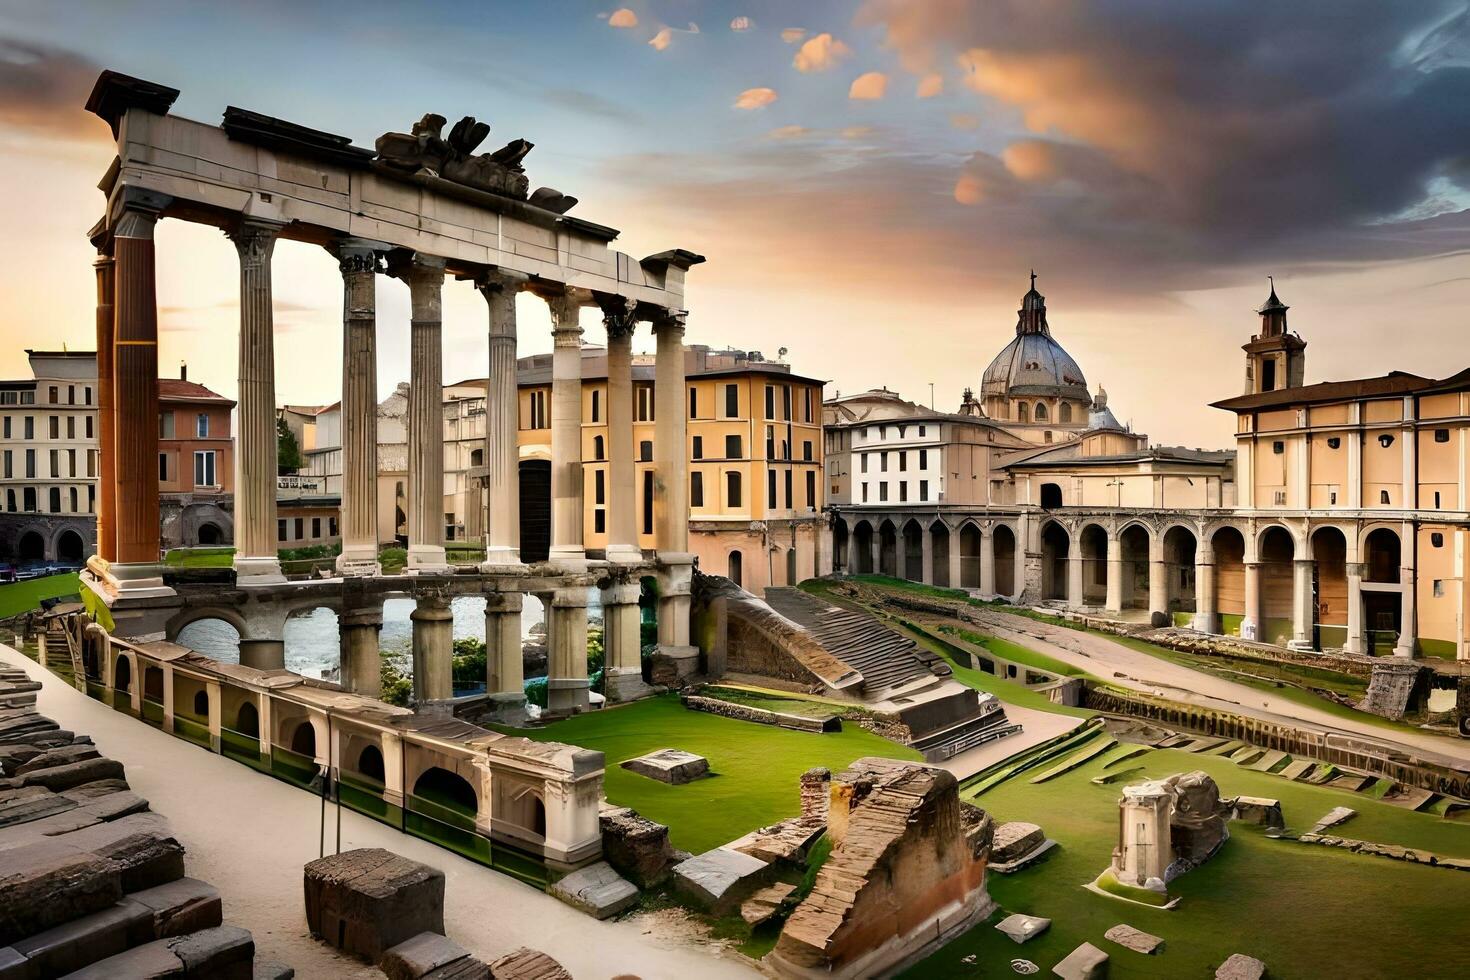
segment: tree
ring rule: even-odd
[[[300,449],[294,434],[289,427],[283,417],[278,417],[277,425],[278,445],[278,472],[283,475],[296,472],[304,465]]]

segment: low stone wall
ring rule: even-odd
[[[734,719],[816,733],[840,730],[840,719],[836,712],[828,719],[781,713],[715,698],[696,695],[681,695],[681,702],[686,708],[710,713]],[[836,728],[831,726],[830,721],[837,721]]]
[[[1466,872],[1470,872],[1470,859],[1448,858],[1424,850],[1389,844],[1382,844],[1324,834],[1305,833],[1296,838],[1301,843],[1322,845],[1342,848],[1357,853]]]

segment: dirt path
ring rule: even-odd
[[[1344,717],[1190,668],[1133,649],[1109,638],[990,609],[977,608],[969,611],[984,631],[1078,667],[1118,686],[1207,707],[1225,708],[1257,718],[1377,741],[1399,747],[1431,761],[1462,766],[1470,762],[1470,742],[1380,726],[1368,721]]]
[[[300,978],[383,978],[379,970],[341,957],[310,937],[305,925],[302,894],[302,865],[318,856],[321,804],[313,795],[162,732],[87,697],[9,647],[0,645],[0,662],[22,668],[43,684],[37,708],[66,728],[91,735],[102,753],[123,763],[132,787],[166,817],[186,849],[187,872],[220,888],[226,919],[252,931],[260,956],[291,964]],[[450,937],[486,962],[522,945],[542,950],[559,960],[575,977],[591,979],[627,975],[646,977],[748,978],[760,975],[732,957],[681,938],[662,938],[671,928],[650,916],[600,923],[532,887],[345,809],[341,818],[343,849],[376,845],[444,870],[446,877],[446,928]],[[328,808],[328,847],[334,849],[335,812]]]

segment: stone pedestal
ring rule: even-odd
[[[343,611],[339,615],[340,657],[339,682],[346,690],[377,699],[381,694],[380,633],[382,622],[382,608]]]
[[[550,627],[548,631],[549,653],[548,684],[548,713],[558,717],[586,710],[589,704],[589,683],[587,671],[587,595],[585,589],[565,589],[555,592],[551,605]]]
[[[447,701],[453,697],[452,682],[453,621],[447,598],[440,596],[420,596],[412,616],[413,692],[416,705],[431,702]]]
[[[658,576],[659,594],[657,619],[658,635],[658,654],[665,664],[671,665],[681,684],[696,675],[699,669],[699,649],[690,644],[690,613],[693,564],[693,556],[688,554],[661,554]]]
[[[336,560],[336,571],[344,576],[371,575],[379,573],[377,521],[377,482],[376,289],[377,253],[370,243],[348,239],[335,247],[344,286],[344,332],[341,413],[342,495],[340,510],[341,553]]]
[[[1161,782],[1152,781],[1125,788],[1120,801],[1120,837],[1113,864],[1117,879],[1124,884],[1163,892],[1166,886],[1166,872],[1173,859],[1171,840],[1170,817],[1174,796]]]
[[[602,590],[605,694],[609,702],[626,702],[651,694],[654,690],[644,682],[642,675],[640,640],[640,608],[638,604],[640,586],[634,583],[611,586]]]
[[[304,868],[304,887],[307,924],[312,935],[351,955],[375,964],[386,950],[423,932],[443,934],[444,875],[441,871],[374,847],[344,852],[312,861]]]

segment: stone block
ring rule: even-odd
[[[184,877],[183,848],[173,836],[166,820],[158,813],[144,812],[131,814],[112,821],[100,823],[56,837],[57,841],[111,860],[119,867],[123,890],[130,893],[157,886]]]
[[[800,818],[808,822],[825,826],[830,798],[831,771],[824,767],[815,767],[804,772],[800,778]]]
[[[128,791],[130,788],[126,780],[118,778],[109,778],[82,784],[58,794],[79,803],[84,803],[97,797],[110,795],[117,792]]]
[[[441,871],[378,848],[353,850],[311,861],[304,868],[305,907],[308,925],[312,935],[345,952],[376,964],[384,951],[422,932],[443,933],[444,876]]]
[[[571,974],[556,961],[545,953],[522,947],[490,963],[490,975],[493,980],[572,980]]]
[[[668,784],[679,785],[709,775],[709,763],[703,756],[671,748],[656,751],[621,763],[622,768]]]
[[[61,792],[96,780],[114,778],[124,778],[124,767],[117,761],[99,757],[32,771],[18,777],[21,786],[44,786],[54,792]]]
[[[101,757],[95,746],[90,743],[71,743],[73,744],[47,749],[16,768],[15,775],[23,775],[38,770],[54,768],[76,762],[84,761]]]
[[[768,881],[773,869],[769,863],[744,853],[724,848],[717,848],[681,862],[673,868],[673,878],[676,889],[704,909],[720,914],[732,910],[741,902]]]
[[[1315,823],[1310,832],[1318,835],[1323,831],[1342,824],[1356,816],[1357,811],[1351,808],[1343,807],[1335,807]]]
[[[1120,924],[1106,931],[1104,938],[1128,949],[1146,955],[1151,955],[1162,950],[1165,945],[1164,940],[1125,924]]]
[[[146,915],[147,934],[143,941],[168,938],[222,925],[222,910],[220,894],[213,886],[193,878],[184,877],[174,881],[130,894],[125,901],[137,905]]]
[[[753,928],[763,924],[771,919],[796,890],[796,885],[784,882],[776,882],[755,893],[741,905],[740,913],[743,920]]]
[[[0,828],[29,823],[69,811],[77,806],[76,802],[54,793],[44,787],[36,786],[0,791]]]
[[[647,888],[663,880],[677,858],[669,840],[669,828],[642,816],[630,808],[610,806],[604,803],[599,812],[604,858],[620,874],[641,888]]]
[[[489,966],[469,955],[467,951],[445,936],[425,931],[387,950],[378,965],[389,980],[489,980],[491,975]]]
[[[38,975],[49,977],[64,976],[102,959],[124,951],[135,945],[135,938],[146,929],[147,912],[140,906],[124,901],[108,908],[56,926],[15,942],[12,947],[30,962]]]
[[[991,861],[998,863],[1007,863],[1020,859],[1042,845],[1046,840],[1043,828],[1033,823],[1018,821],[1013,821],[1000,824],[995,830],[991,852]]]
[[[1053,973],[1064,980],[1099,980],[1107,975],[1108,957],[1106,953],[1089,943],[1084,942],[1060,962],[1053,967]]]
[[[795,817],[765,828],[760,828],[724,846],[768,862],[781,862],[799,868],[805,868],[810,849],[826,830],[824,824],[812,823],[801,817]]]
[[[1266,966],[1261,960],[1239,953],[1231,955],[1215,972],[1216,980],[1262,980],[1266,975]]]
[[[1262,826],[1272,829],[1283,829],[1285,825],[1280,801],[1274,799],[1244,796],[1240,796],[1231,801],[1231,818],[1247,824]]]
[[[9,945],[22,938],[77,918],[109,908],[121,900],[123,893],[119,864],[50,839],[46,839],[5,852],[0,865],[0,944]]]
[[[257,959],[253,966],[252,980],[294,980],[295,974],[293,967],[271,960],[263,960]]]
[[[98,961],[66,976],[66,980],[117,980],[121,978],[196,978],[200,980],[254,980],[254,944],[250,932],[234,926],[222,926],[141,945]]]
[[[1018,944],[1022,944],[1046,931],[1050,927],[1052,919],[1016,913],[1008,916],[994,927]]]
[[[33,969],[25,957],[20,954],[12,947],[0,947],[0,978],[7,980],[39,980],[39,973]]]
[[[639,896],[638,889],[619,875],[607,861],[600,861],[566,875],[548,888],[549,893],[560,900],[599,919],[609,918],[635,905]]]

